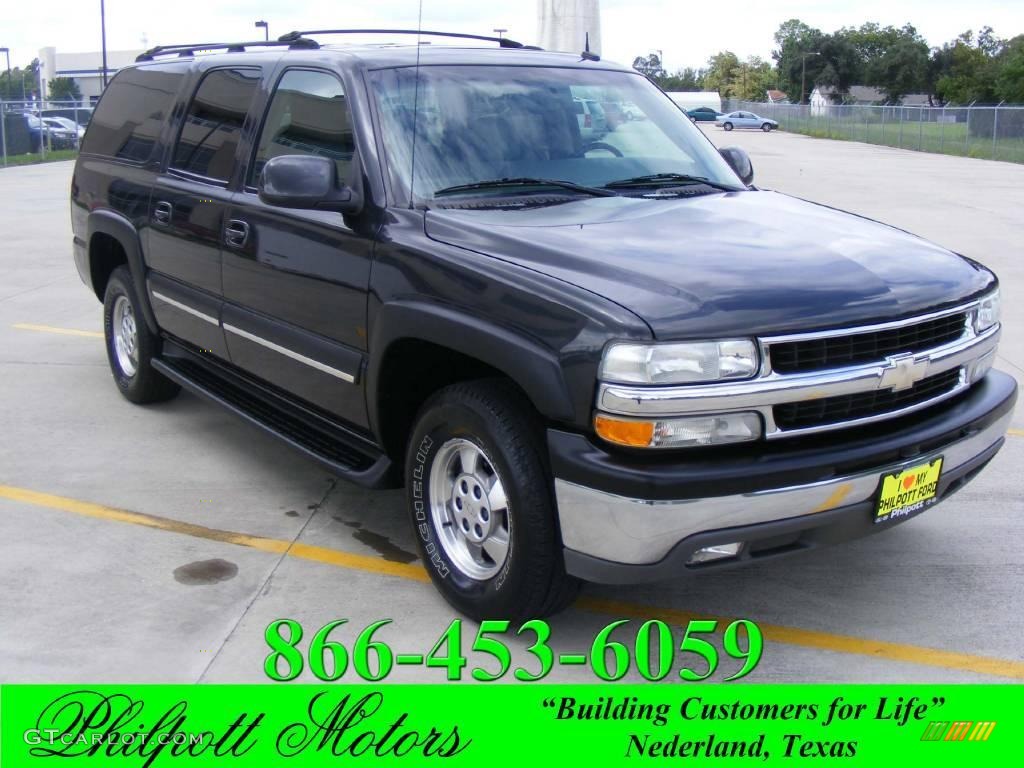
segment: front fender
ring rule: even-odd
[[[574,408],[557,355],[551,350],[478,316],[471,316],[448,306],[418,301],[399,301],[382,305],[375,319],[370,345],[373,350],[367,372],[367,399],[371,425],[375,431],[381,423],[378,398],[381,369],[388,348],[396,341],[414,339],[435,344],[474,358],[504,373],[523,390],[541,414],[551,420],[570,423],[574,418]]]

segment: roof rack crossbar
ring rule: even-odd
[[[393,34],[435,36],[468,39],[498,43],[501,48],[534,48],[534,46],[527,46],[520,42],[503,37],[496,37],[462,33],[409,29],[326,29],[322,30],[294,31],[278,37],[278,41],[284,43],[314,35],[337,34]]]
[[[180,44],[156,46],[145,51],[136,57],[135,62],[152,61],[156,56],[173,55],[185,57],[194,56],[196,51],[200,51],[224,49],[228,52],[243,52],[249,48],[286,46],[290,48],[317,49],[319,45],[313,40],[299,36],[293,39],[265,41],[261,40],[249,42]]]

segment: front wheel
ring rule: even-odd
[[[723,127],[725,131],[729,131],[733,130],[733,124],[728,122],[727,122],[723,124]]]
[[[771,131],[774,127],[769,123],[764,123],[762,126],[762,130],[767,133]]]
[[[499,379],[452,385],[435,394],[422,408],[408,448],[405,473],[409,510],[423,560],[435,586],[453,607],[475,620],[498,619],[516,621],[553,614],[570,604],[578,592],[579,582],[565,573],[561,544],[543,440],[543,432],[528,400],[512,385]]]

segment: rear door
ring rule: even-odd
[[[226,359],[228,352],[219,323],[222,302],[221,251],[226,211],[231,195],[227,188],[237,161],[245,122],[261,80],[261,68],[253,66],[213,67],[204,72],[190,101],[165,172],[158,176],[149,202],[148,243],[149,287],[155,314],[162,329],[204,351]]]
[[[297,66],[284,69],[271,96],[246,175],[244,189],[232,198],[225,225],[245,235],[224,241],[224,330],[233,364],[353,424],[366,427],[366,409],[360,381],[366,343],[366,305],[373,244],[373,230],[348,220],[338,212],[282,209],[262,203],[257,194],[258,177],[266,162],[276,156],[296,154],[326,156],[336,162],[338,178],[348,182],[359,169],[348,99],[341,79],[334,72]]]

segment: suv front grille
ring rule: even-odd
[[[880,415],[923,403],[952,391],[960,384],[961,369],[956,368],[924,379],[911,388],[897,392],[890,390],[877,390],[802,402],[797,402],[775,405],[772,409],[777,426],[782,430],[806,429]]]
[[[921,352],[956,340],[964,334],[966,326],[966,312],[960,312],[905,326],[844,336],[805,339],[771,344],[769,350],[772,370],[784,374],[806,372],[880,361],[891,355]]]

